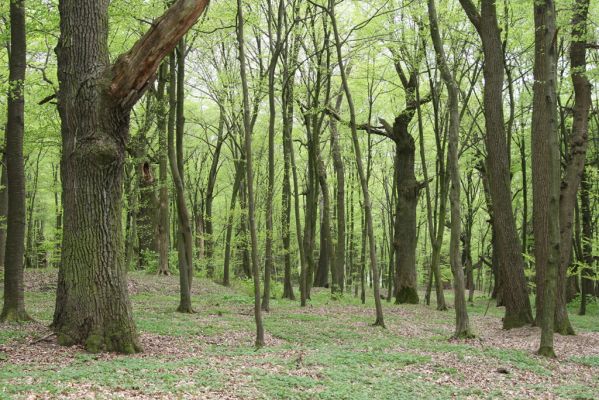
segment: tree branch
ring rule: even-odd
[[[481,26],[481,16],[477,8],[474,3],[470,0],[459,0],[463,8],[469,19],[476,29],[480,32]]]
[[[370,134],[374,134],[382,136],[389,138],[392,138],[384,126],[378,127],[373,126],[367,123],[356,125],[356,129],[359,130],[365,131]],[[342,124],[349,127],[350,126],[350,122],[342,120],[339,114],[334,110],[329,107],[324,108],[324,112]]]
[[[148,85],[163,59],[173,50],[179,41],[197,21],[209,4],[211,0],[178,0],[157,20],[140,40],[126,53],[119,56],[112,68],[113,75],[109,93],[124,107],[131,107],[143,94]]]

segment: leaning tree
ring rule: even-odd
[[[59,4],[60,20],[60,37],[57,49],[60,88],[58,96],[59,110],[62,123],[62,152],[61,169],[63,190],[64,222],[62,253],[53,326],[62,345],[82,344],[90,351],[112,351],[132,353],[140,350],[127,289],[121,220],[121,207],[123,168],[129,136],[129,125],[131,109],[151,84],[160,64],[197,20],[209,4],[209,0],[177,0],[131,49],[110,63],[108,45],[108,14],[109,0],[60,0]]]

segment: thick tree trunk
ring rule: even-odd
[[[542,331],[539,355],[554,357],[553,342],[554,320],[556,305],[557,278],[560,261],[560,226],[558,216],[560,209],[560,160],[558,136],[556,124],[557,110],[556,94],[557,66],[557,55],[555,15],[555,6],[552,0],[536,1],[534,8],[535,30],[535,49],[533,115],[532,122],[533,202],[533,219],[535,243],[535,262],[537,273],[537,311]]]
[[[408,126],[399,116],[394,125],[394,136],[396,147],[396,165],[398,181],[397,187],[398,195],[396,204],[395,227],[395,236],[394,243],[397,286],[395,304],[418,304],[419,300],[417,289],[416,258],[416,213],[420,186],[416,180],[414,171],[415,149],[414,139],[408,132]]]
[[[26,43],[25,0],[10,1],[11,49],[9,64],[9,92],[7,98],[7,106],[6,144],[5,155],[8,185],[7,184],[8,196],[5,263],[4,268],[4,300],[0,321],[18,322],[31,320],[25,309],[23,273],[24,244],[26,223],[25,182],[23,152],[24,122],[24,87],[26,68]]]
[[[532,322],[532,315],[526,280],[524,273],[524,262],[518,238],[512,204],[510,170],[508,151],[504,123],[502,94],[504,78],[504,59],[496,12],[496,0],[482,0],[482,7],[480,15],[472,0],[459,0],[481,38],[485,60],[483,71],[485,83],[484,98],[484,106],[486,125],[485,141],[487,150],[487,165],[491,198],[494,216],[493,221],[495,226],[497,255],[503,284],[504,284],[503,299],[506,309],[503,324],[504,329],[514,328],[526,325]]]
[[[2,160],[0,168],[1,169],[0,188],[0,267],[3,271],[5,264],[5,258],[6,236],[6,223],[8,208],[7,172],[6,169],[6,158],[5,149],[3,149],[2,156]]]
[[[61,36],[57,47],[60,88],[59,95],[59,110],[62,122],[62,175],[64,214],[63,250],[53,325],[61,344],[84,344],[89,351],[105,350],[130,353],[140,350],[127,291],[126,268],[124,261],[121,220],[122,178],[128,134],[130,109],[143,94],[162,60],[200,16],[208,4],[208,0],[178,0],[167,11],[133,47],[129,52],[119,57],[114,65],[109,65],[108,40],[108,0],[63,0],[59,2]]]

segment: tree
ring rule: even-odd
[[[6,158],[5,154],[6,150],[5,147],[2,152],[2,163],[1,167],[0,188],[0,267],[4,268],[5,262],[6,236],[6,223],[8,208],[7,174],[6,167]]]
[[[19,322],[31,319],[25,310],[23,272],[25,230],[26,226],[25,182],[23,153],[24,119],[24,108],[25,104],[24,93],[26,66],[26,43],[25,0],[10,1],[11,42],[9,60],[9,91],[7,97],[7,117],[5,158],[6,162],[8,199],[7,212],[6,244],[4,265],[5,269],[4,286],[4,302],[0,321]]]
[[[571,262],[574,220],[574,215],[577,199],[577,194],[584,171],[588,140],[588,128],[589,112],[591,105],[591,85],[586,74],[586,37],[588,21],[589,0],[574,0],[574,13],[571,21],[572,33],[572,42],[570,48],[570,67],[575,99],[573,110],[573,119],[572,130],[569,142],[569,154],[560,192],[560,217],[561,253],[558,273],[557,300],[555,314],[555,331],[564,334],[575,334],[569,320],[567,309],[566,286],[568,275],[568,268]]]
[[[535,1],[534,7],[535,35],[534,91],[532,129],[533,167],[533,219],[535,246],[534,252],[537,277],[537,308],[541,308],[540,321],[542,332],[538,354],[549,357],[555,357],[553,346],[554,317],[556,301],[557,277],[560,260],[560,222],[558,218],[560,203],[560,165],[559,142],[556,125],[557,115],[556,85],[557,77],[557,38],[555,5],[553,0]]]
[[[61,170],[63,190],[64,222],[62,250],[53,327],[61,345],[83,344],[89,351],[110,351],[133,353],[141,350],[132,316],[126,281],[126,268],[124,264],[121,213],[123,166],[128,138],[129,118],[132,107],[145,92],[163,58],[171,52],[182,37],[208,6],[209,0],[179,0],[170,7],[132,48],[111,64],[108,51],[108,0],[60,0],[59,7],[61,20],[59,44],[57,48],[60,89],[58,94],[59,112],[62,123],[62,159]]]
[[[261,311],[261,304],[260,277],[258,259],[258,246],[255,217],[255,204],[253,174],[252,139],[252,124],[250,114],[250,105],[246,63],[244,30],[245,24],[242,0],[237,0],[237,35],[240,65],[240,74],[242,86],[243,106],[243,122],[242,127],[246,160],[245,164],[247,201],[248,205],[247,211],[249,224],[250,238],[251,261],[254,286],[254,314],[256,326],[256,336],[255,343],[256,347],[261,347],[265,345],[264,336],[264,330]]]
[[[334,259],[335,263],[332,267],[333,275],[333,281],[331,287],[332,293],[338,292],[343,293],[345,286],[345,272],[346,224],[345,189],[345,169],[342,156],[340,141],[340,137],[336,120],[332,117],[329,122],[329,126],[331,133],[331,151],[333,159],[333,164],[336,176],[336,183],[337,187],[336,198],[336,210],[337,234]],[[337,97],[335,107],[335,111],[338,115],[343,99],[342,92]]]
[[[520,249],[520,243],[518,238],[512,204],[509,157],[504,122],[502,94],[504,78],[504,60],[501,40],[496,11],[496,0],[482,0],[480,14],[472,0],[460,0],[462,7],[481,38],[485,61],[483,71],[485,84],[484,93],[484,110],[486,125],[485,143],[487,150],[486,170],[489,175],[489,193],[493,211],[494,237],[496,244],[494,248],[499,264],[499,274],[502,284],[502,299],[506,309],[502,327],[506,329],[524,326],[532,322],[532,314],[524,270],[524,262]]]
[[[464,276],[461,260],[460,247],[461,228],[460,197],[461,183],[459,169],[459,157],[458,153],[460,121],[459,108],[459,90],[456,82],[447,63],[439,30],[434,0],[428,0],[428,9],[432,41],[437,57],[437,64],[441,71],[442,78],[446,83],[449,99],[448,106],[449,110],[448,157],[448,166],[450,178],[451,227],[450,250],[450,263],[454,280],[454,300],[456,316],[456,329],[453,337],[460,338],[468,338],[473,337],[470,328],[466,302],[465,297]]]
[[[285,5],[283,0],[280,0],[277,9],[277,17],[275,25],[275,36],[273,41],[272,27],[274,18],[272,0],[268,0],[268,24],[269,38],[271,38],[271,57],[268,69],[268,94],[269,112],[268,135],[268,178],[266,220],[265,264],[264,287],[264,293],[262,301],[262,308],[265,312],[270,310],[270,294],[271,274],[273,267],[273,205],[275,178],[275,135],[276,113],[275,84],[276,68],[282,49],[282,37],[283,21]]]
[[[193,313],[191,298],[191,289],[193,273],[193,240],[190,221],[190,216],[185,199],[183,143],[184,125],[184,72],[185,44],[182,38],[175,54],[171,54],[169,62],[170,77],[169,90],[168,145],[168,158],[175,189],[175,196],[177,216],[177,246],[180,287],[180,301],[177,311],[184,313]]]
[[[368,243],[374,293],[375,301],[376,315],[375,326],[385,327],[380,294],[380,283],[376,252],[376,248],[373,225],[372,208],[366,175],[364,170],[361,151],[357,133],[356,114],[352,96],[347,77],[345,65],[343,64],[342,45],[335,14],[335,5],[334,0],[329,0],[328,6],[326,10],[330,18],[334,36],[334,41],[342,82],[343,89],[350,113],[350,126],[357,170],[361,187],[365,217],[366,233],[368,237]]]
[[[166,104],[167,100],[165,94],[166,90],[167,70],[167,63],[163,62],[159,68],[157,94],[157,127],[159,147],[158,151],[159,169],[159,181],[158,210],[156,234],[156,245],[159,257],[159,262],[158,275],[170,275],[168,252],[170,246],[169,239],[169,195],[167,177],[168,179],[168,144],[167,131]]]

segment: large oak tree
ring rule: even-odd
[[[53,327],[62,345],[82,344],[90,351],[113,351],[131,353],[141,350],[132,316],[127,287],[121,220],[122,180],[126,146],[129,140],[129,123],[131,109],[147,89],[164,57],[168,55],[208,6],[209,0],[177,0],[134,46],[114,62],[110,64],[108,46],[108,12],[109,0],[61,0],[59,4],[60,18],[60,37],[58,45],[59,111],[62,123],[62,153],[61,170],[64,199],[64,233]]]

